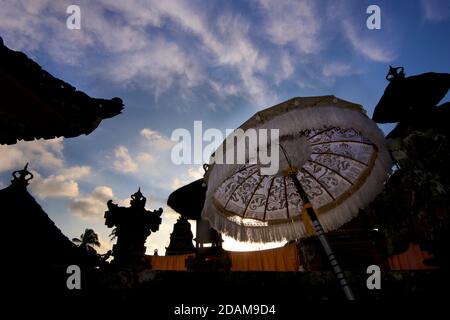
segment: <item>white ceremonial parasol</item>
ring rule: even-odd
[[[238,240],[245,241],[263,242],[298,239],[308,236],[309,219],[331,262],[339,267],[332,251],[322,233],[338,228],[356,216],[359,210],[365,208],[383,188],[384,182],[392,164],[383,133],[372,120],[368,118],[361,106],[330,96],[295,98],[257,113],[242,125],[239,129],[279,129],[279,170],[273,175],[264,175],[261,171],[261,164],[247,155],[245,164],[227,164],[211,163],[206,177],[207,189],[205,204],[201,216],[210,221],[212,227]],[[342,271],[334,269],[344,288],[348,286],[343,278]],[[229,146],[231,142],[226,140],[217,150],[227,150],[224,146]],[[248,154],[254,146],[247,144]],[[351,292],[346,292],[348,298],[352,298]],[[235,146],[239,141],[232,141]]]

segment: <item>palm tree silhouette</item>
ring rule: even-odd
[[[80,238],[73,238],[72,241],[77,244],[78,244],[79,247],[84,249],[88,251],[91,250],[95,250],[95,247],[100,247],[100,243],[98,235],[93,229],[90,229],[86,228],[83,234],[81,234]]]
[[[117,239],[117,227],[115,227],[111,230],[113,231],[109,234],[110,241],[115,241],[113,240]]]

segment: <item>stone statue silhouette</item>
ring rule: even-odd
[[[116,227],[115,234],[117,238],[117,242],[113,247],[112,255],[114,256],[114,264],[126,267],[137,267],[141,265],[146,250],[145,241],[150,234],[159,230],[159,226],[162,220],[161,215],[163,211],[161,207],[157,210],[151,211],[145,209],[146,199],[142,194],[139,187],[139,190],[131,196],[130,207],[120,207],[111,200],[107,202],[108,209],[105,213],[105,223],[109,228]]]

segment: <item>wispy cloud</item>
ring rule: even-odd
[[[9,45],[19,50],[32,51],[45,50],[54,60],[64,64],[81,65],[89,72],[120,85],[135,85],[151,88],[156,96],[175,86],[182,90],[209,83],[211,76],[205,62],[210,62],[214,66],[224,66],[231,69],[236,76],[233,81],[240,81],[240,95],[262,99],[270,93],[270,86],[257,74],[266,68],[267,59],[253,42],[249,34],[249,23],[237,14],[224,13],[217,16],[201,11],[198,5],[182,1],[139,1],[133,0],[122,3],[80,1],[82,16],[81,30],[73,31],[65,28],[65,9],[70,3],[66,1],[57,2],[38,0],[38,2],[26,1],[11,2],[2,8],[0,15],[0,30]],[[180,29],[181,33],[193,40],[180,41],[169,34],[172,28]],[[101,59],[92,59],[93,54],[100,55]],[[215,81],[228,85],[217,77]]]
[[[371,60],[379,62],[389,62],[395,59],[395,54],[391,49],[387,48],[379,42],[375,42],[372,38],[368,37],[363,37],[358,30],[352,23],[348,21],[343,21],[343,27],[346,37],[354,49],[361,54]]]
[[[30,184],[31,189],[35,195],[42,199],[51,198],[72,198],[78,196],[79,192],[78,180],[87,177],[91,172],[91,167],[87,166],[68,166],[65,161],[63,152],[64,147],[62,138],[48,140],[21,141],[12,146],[0,145],[0,153],[3,155],[0,158],[0,172],[6,172],[21,169],[25,163],[29,163],[29,169],[33,172],[34,178]],[[41,173],[44,171],[50,171],[53,173],[47,176]]]
[[[113,163],[113,168],[117,171],[123,173],[133,173],[137,172],[139,168],[138,165],[131,156],[128,150],[125,146],[119,146],[114,150],[115,160]]]
[[[75,198],[70,202],[69,207],[70,211],[83,219],[99,220],[103,220],[103,215],[107,208],[107,201],[115,199],[113,191],[110,187],[106,186],[98,186],[89,194]]]
[[[268,34],[271,41],[276,44],[282,46],[292,44],[297,49],[299,53],[304,53],[308,54],[315,53],[320,50],[321,46],[320,22],[321,20],[317,18],[320,13],[314,4],[314,1],[304,0],[282,0],[278,1],[266,0],[259,0],[258,3],[264,14],[264,31]]]
[[[184,30],[198,38],[201,44],[200,49],[203,49],[206,54],[205,58],[211,60],[213,64],[230,67],[238,76],[238,80],[241,84],[242,89],[240,94],[247,94],[251,97],[260,100],[265,98],[270,90],[264,82],[257,74],[265,69],[267,65],[267,59],[252,41],[249,35],[249,23],[237,14],[224,13],[217,17],[209,17],[205,14],[198,14],[203,11],[194,5],[190,5],[184,1],[176,1],[164,2],[157,1],[154,5],[160,10],[161,14],[166,17],[171,21],[181,26]],[[197,52],[197,57],[203,58],[200,52]],[[194,45],[194,50],[199,48]]]
[[[76,166],[74,167],[70,167],[59,170],[57,174],[54,174],[47,177],[42,177],[39,173],[34,171],[34,178],[32,181],[31,186],[32,192],[42,199],[49,198],[73,198],[79,195],[79,188],[77,180],[88,175],[92,168],[85,166],[80,167]]]
[[[164,150],[166,151],[172,147],[172,146],[176,143],[168,138],[168,137],[161,133],[157,131],[147,128],[145,128],[140,131],[140,135],[145,138],[145,140],[150,146],[155,148],[159,151]]]
[[[173,178],[171,186],[172,190],[175,190],[187,184],[199,179],[203,178],[204,174],[204,171],[201,165],[197,167],[189,167],[186,172],[180,175]]]
[[[31,167],[35,167],[54,168],[58,169],[63,167],[64,160],[63,157],[63,138],[48,140],[20,141],[14,145],[0,145],[0,154],[2,155],[0,158],[0,172],[9,171],[13,169],[15,170],[23,167],[28,161]]]
[[[350,64],[339,62],[333,62],[325,64],[324,64],[322,68],[322,74],[326,77],[330,77],[343,76],[348,75],[352,73],[352,68]]]
[[[254,0],[239,4],[229,4],[222,12],[196,1],[190,2],[178,0],[166,1],[150,0],[146,1],[134,0],[122,2],[79,0],[82,15],[81,30],[69,30],[65,27],[66,9],[71,1],[24,0],[9,2],[3,6],[0,15],[0,32],[9,46],[28,52],[44,52],[59,63],[78,66],[78,72],[123,88],[131,87],[149,91],[156,99],[171,90],[176,90],[178,98],[188,100],[194,90],[202,90],[210,101],[222,101],[230,97],[238,97],[250,100],[256,106],[271,104],[277,99],[278,88],[284,80],[301,81],[296,74],[308,64],[318,63],[304,57],[321,55],[330,46],[329,30],[323,25],[327,15],[322,11],[327,2],[307,0],[282,0],[278,1]],[[372,60],[384,62],[393,60],[394,54],[360,35],[359,30],[350,24],[344,26],[344,32],[351,48]],[[240,5],[248,5],[257,19],[249,19],[240,9]]]
[[[296,69],[295,64],[294,58],[286,51],[283,50],[280,55],[280,68],[279,72],[276,73],[275,78],[275,82],[278,84],[282,81],[290,78],[294,73]]]
[[[425,19],[434,22],[440,22],[446,20],[450,18],[450,1],[446,0],[422,0],[421,2]]]

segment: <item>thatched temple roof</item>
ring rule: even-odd
[[[82,92],[65,82],[54,77],[35,62],[27,57],[24,53],[11,50],[5,46],[0,37],[0,90],[1,94],[0,111],[0,144],[13,144],[20,140],[49,139],[57,137],[74,137],[84,134],[88,134],[95,130],[103,119],[111,118],[121,113],[124,104],[120,98],[104,99],[93,98]]]

